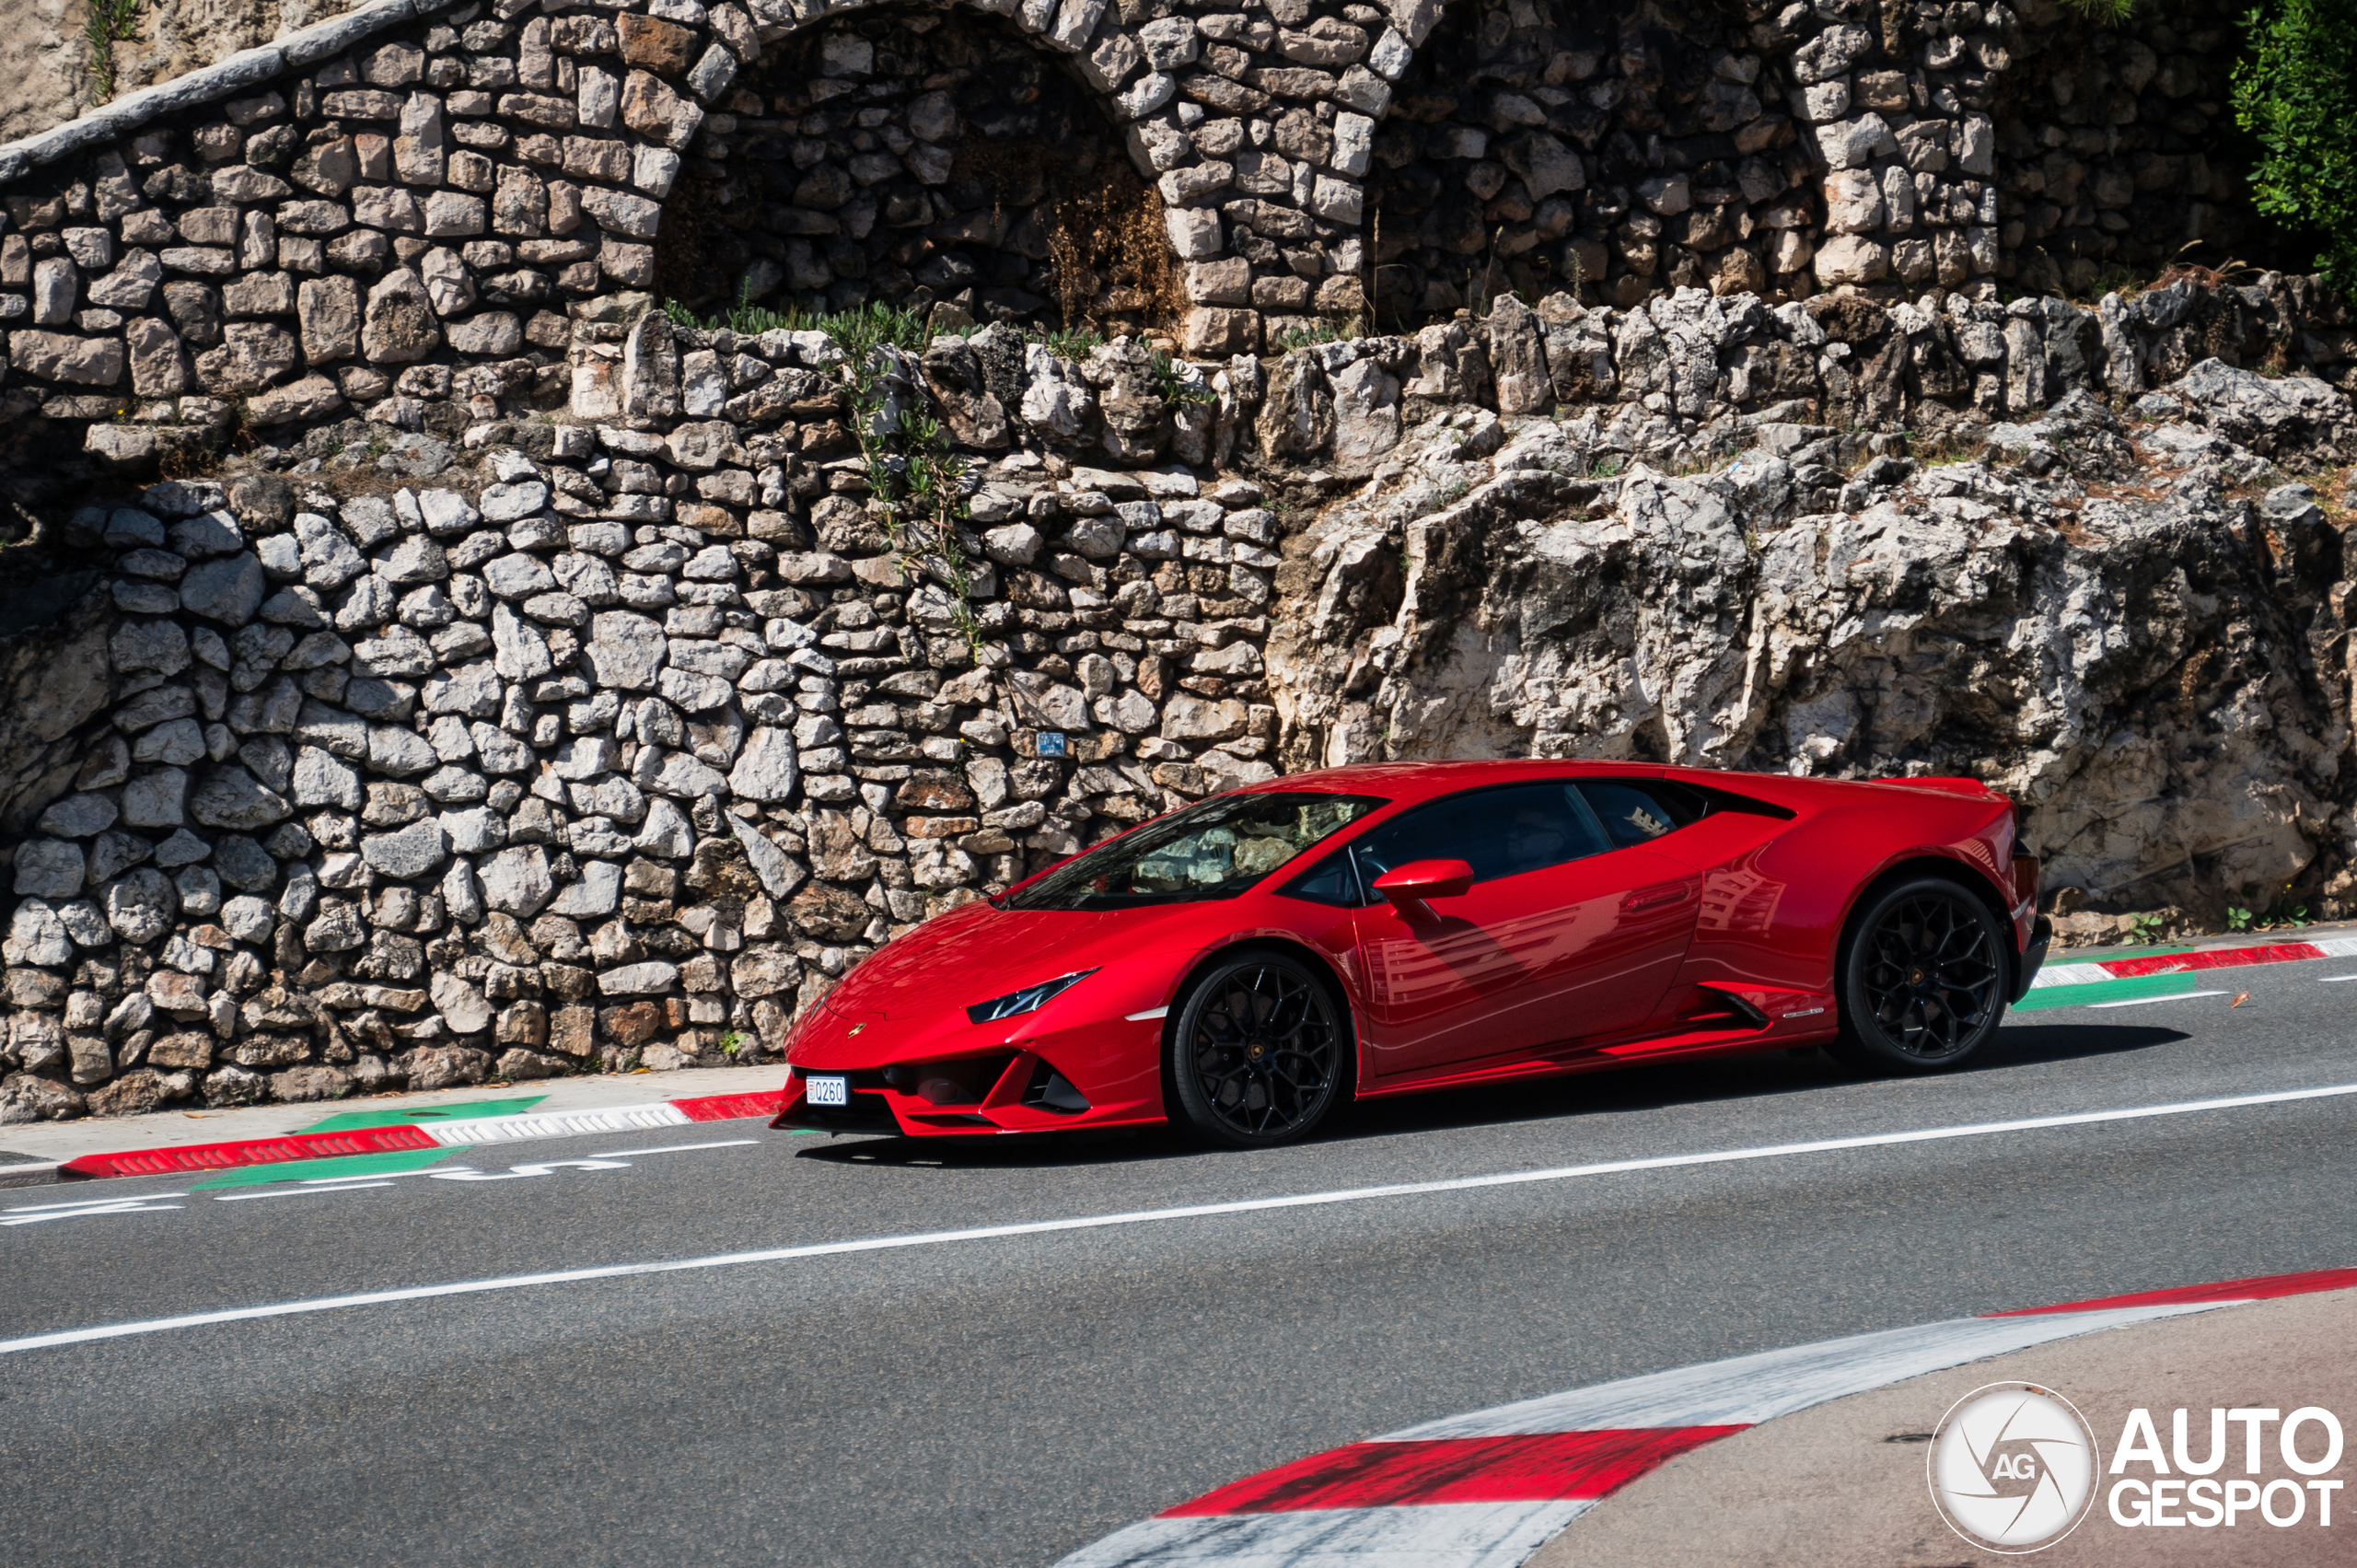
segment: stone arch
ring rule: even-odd
[[[1178,325],[1181,276],[1167,240],[1161,196],[1134,168],[1111,103],[1070,64],[999,17],[967,7],[899,5],[823,18],[771,46],[728,95],[733,133],[700,138],[668,203],[657,255],[657,291],[703,312],[742,300],[815,314],[879,298],[933,313],[935,326],[1003,319],[1040,327],[1092,325],[1107,335]]]

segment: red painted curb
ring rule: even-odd
[[[169,1174],[383,1152],[435,1147],[435,1141],[416,1126],[398,1126],[288,1135],[282,1137],[82,1156],[60,1166],[60,1177],[92,1178]]]
[[[1511,1436],[1362,1443],[1330,1450],[1231,1483],[1157,1516],[1170,1517],[1443,1504],[1545,1501],[1566,1498],[1600,1498],[1678,1455],[1740,1430],[1739,1425],[1581,1431]]]
[[[436,1146],[440,1142],[417,1125],[403,1125],[83,1156],[58,1167],[59,1179],[172,1174]],[[695,1097],[665,1101],[691,1123],[772,1117],[780,1108],[779,1091]]]
[[[2094,961],[2118,978],[2133,978],[2150,975],[2315,959],[2330,956],[2311,942],[2299,942],[2244,947],[2198,950],[2133,958]]]
[[[761,1092],[676,1098],[668,1102],[695,1122],[775,1116],[783,1107],[781,1091]]]
[[[2235,1280],[1985,1314],[1989,1318],[2024,1317],[2118,1307],[2250,1301],[2357,1288],[2357,1268],[2344,1268]]]

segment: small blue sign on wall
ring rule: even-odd
[[[1037,743],[1037,754],[1041,757],[1063,757],[1068,755],[1067,738],[1064,732],[1039,732]]]

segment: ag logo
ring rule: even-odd
[[[1930,1488],[1944,1520],[1970,1544],[1999,1553],[2016,1554],[2040,1551],[2068,1535],[2084,1516],[2093,1502],[2099,1458],[2093,1432],[2073,1407],[2051,1391],[2027,1383],[2001,1383],[1978,1388],[1953,1406],[1938,1425],[1928,1459]]]

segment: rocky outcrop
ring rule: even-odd
[[[117,94],[130,93],[213,65],[285,33],[343,15],[366,0],[141,0],[134,17],[134,36],[113,43],[110,51]],[[84,8],[56,0],[29,0],[10,11],[10,27],[0,34],[0,143],[29,136],[71,119],[91,101],[98,81],[86,32]]]
[[[1999,304],[1952,292],[1890,305],[1840,291],[1770,308],[1756,295],[1721,298],[1697,288],[1680,289],[1626,310],[1585,307],[1567,293],[1544,296],[1534,310],[1509,297],[1483,320],[1455,319],[1405,337],[1353,340],[1295,351],[1271,374],[1282,392],[1260,415],[1263,450],[1296,459],[1328,459],[1353,475],[1376,470],[1422,412],[1457,401],[1478,401],[1507,416],[1620,403],[1629,417],[1691,429],[1742,413],[1916,433],[1918,439],[2034,414],[2075,391],[2131,400],[2165,382],[2179,394],[2162,406],[2192,406],[2264,455],[2289,463],[2328,461],[2351,435],[2331,386],[2357,388],[2340,307],[2308,280],[2270,273],[2251,285],[2226,287],[2190,273],[2131,297],[2109,294],[2092,308],[2049,296]],[[2272,379],[2237,368],[2244,362],[2310,370],[2313,378]]]
[[[2206,360],[2122,417],[2079,391],[2036,417],[1988,425],[1964,448],[1910,458],[1899,441],[1775,417],[1734,418],[1695,430],[1590,411],[1560,423],[1497,421],[1484,412],[1439,419],[1410,436],[1375,482],[1292,542],[1267,658],[1287,768],[1392,758],[1480,755],[1616,757],[1855,778],[1893,772],[1978,775],[2029,806],[2027,842],[2049,859],[2048,882],[2123,908],[2272,898],[2305,873],[2311,888],[2350,862],[2352,827],[2345,599],[2356,571],[2324,508],[2351,500],[2290,478],[2357,455],[2347,399],[2316,379],[2267,377]]]

